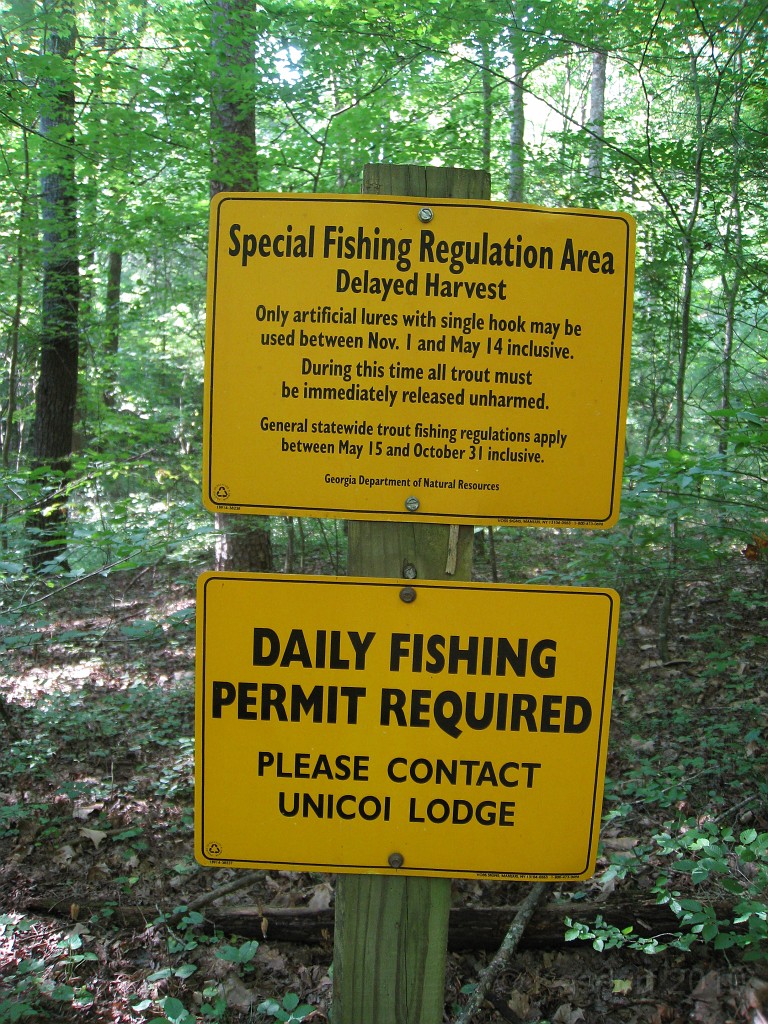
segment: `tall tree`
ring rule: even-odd
[[[214,0],[211,11],[212,74],[211,85],[211,196],[223,191],[254,191],[258,189],[257,154],[255,144],[255,124],[254,65],[256,0]],[[216,570],[269,571],[272,567],[271,533],[268,526],[252,517],[217,513]]]
[[[34,465],[43,470],[43,494],[35,511],[30,517],[30,562],[36,569],[51,559],[62,558],[66,552],[67,497],[66,477],[71,465],[78,374],[80,281],[79,272],[74,131],[75,87],[74,50],[77,36],[73,3],[50,1],[44,8],[47,32],[45,47],[46,71],[40,82],[41,109],[40,134],[45,143],[42,156],[44,163],[41,185],[41,206],[43,225],[43,273],[40,340],[40,369],[36,393],[34,431]]]
[[[588,164],[588,175],[591,179],[600,180],[602,173],[602,164],[604,141],[605,93],[606,84],[607,53],[601,49],[593,53],[590,92],[590,104],[588,126],[590,133]]]
[[[517,1],[510,31],[511,68],[510,87],[510,121],[509,200],[513,202],[523,202],[525,198],[525,75],[523,56],[523,5]]]

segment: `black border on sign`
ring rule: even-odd
[[[488,210],[491,205],[469,202],[454,202],[437,198],[421,199],[409,197],[331,196],[231,193],[219,200],[216,212],[215,254],[213,264],[212,307],[210,311],[209,416],[204,428],[208,437],[208,501],[216,511],[249,514],[287,514],[339,518],[347,516],[363,519],[398,521],[436,520],[464,524],[497,524],[566,527],[572,526],[601,527],[612,519],[617,496],[617,471],[620,460],[619,443],[626,354],[630,232],[627,220],[616,214],[597,211],[558,209],[499,203],[499,210],[527,213],[618,221],[625,229],[625,254],[624,293],[614,444],[614,453],[608,513],[602,519],[553,516],[547,518],[506,515],[476,517],[440,511],[405,513],[389,508],[359,510],[348,507],[242,503],[234,505],[218,502],[211,493],[213,489],[212,460],[213,455],[212,432],[214,416],[214,359],[216,324],[216,304],[219,255],[221,209],[225,202],[244,202],[277,201],[289,203],[365,203],[412,207],[427,202],[445,208],[472,208]]]
[[[486,591],[573,596],[604,597],[609,603],[599,722],[592,791],[592,807],[584,867],[578,872],[498,872],[464,867],[436,868],[409,865],[395,871],[380,863],[360,864],[321,863],[317,861],[265,860],[235,857],[211,857],[206,851],[205,826],[205,740],[207,683],[206,660],[207,631],[206,614],[207,610],[206,593],[208,584],[228,581],[277,583],[281,585],[300,584],[386,588],[402,588],[402,581],[373,580],[318,577],[300,577],[229,573],[207,574],[203,588],[200,664],[196,673],[196,698],[202,705],[199,745],[200,768],[195,777],[195,787],[200,789],[199,821],[195,820],[195,844],[199,842],[198,859],[209,866],[242,866],[255,869],[273,869],[338,873],[371,873],[426,877],[466,877],[499,880],[517,880],[566,881],[582,879],[587,871],[598,841],[600,820],[596,804],[600,783],[600,760],[610,722],[605,717],[614,615],[616,611],[613,595],[605,590],[586,588],[569,589],[552,587],[467,584],[456,583],[449,585],[431,581],[421,581],[416,584],[426,588],[447,591]],[[201,609],[198,603],[197,616],[201,616]]]

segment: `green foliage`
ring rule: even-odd
[[[732,828],[709,821],[700,824],[693,820],[687,820],[654,837],[654,846],[644,851],[646,856],[661,860],[662,869],[653,888],[659,903],[670,907],[681,923],[678,931],[662,936],[638,936],[631,925],[620,929],[598,916],[593,927],[566,917],[566,941],[590,941],[594,949],[601,952],[619,948],[628,948],[650,954],[660,953],[669,948],[689,950],[695,942],[709,943],[717,950],[739,950],[746,961],[764,960],[768,941],[768,834],[746,829],[735,835]],[[717,901],[726,896],[732,909],[728,916],[718,916]],[[699,897],[681,895],[683,886],[688,891],[707,890]],[[613,871],[613,878],[626,871],[626,864],[623,872]]]
[[[180,906],[174,909],[172,917],[161,915],[154,923],[167,928],[169,956],[184,959],[180,964],[163,968],[148,975],[146,981],[159,986],[193,978],[199,968],[187,959],[202,944],[209,945],[215,957],[246,975],[255,966],[254,961],[258,953],[259,941],[246,940],[236,945],[230,942],[220,933],[209,935],[202,930],[205,924],[204,915]],[[260,1004],[256,1012],[268,1018],[291,1024],[298,1024],[313,1012],[314,1007],[302,1003],[296,993],[287,993],[280,1002],[269,998]],[[139,1013],[155,1008],[164,1014],[164,1019],[173,1024],[191,1024],[196,1019],[177,995],[162,995],[157,998],[135,1001],[133,1008]],[[204,1021],[220,1021],[228,1019],[227,1003],[220,982],[204,980],[196,1002]]]
[[[216,957],[223,960],[240,966],[245,967],[251,964],[256,954],[260,944],[254,940],[248,940],[237,946],[222,944],[215,951]]]
[[[314,1008],[307,1004],[302,1004],[298,995],[294,993],[287,993],[279,1003],[273,999],[266,1000],[258,1006],[257,1012],[269,1018],[288,1024],[298,1024],[305,1019],[313,1012]]]
[[[10,998],[0,1000],[0,1024],[6,1024],[27,1019],[39,1019],[45,1002],[68,1004],[75,1010],[86,1009],[94,1003],[94,996],[80,976],[87,969],[87,965],[99,962],[97,954],[84,948],[84,941],[80,929],[76,925],[70,933],[62,936],[55,944],[55,950],[45,958],[19,959],[3,979],[5,991],[14,993]],[[17,914],[2,914],[0,918],[0,934],[12,949],[14,935],[31,931],[40,923]]]
[[[607,952],[613,949],[627,948],[650,954],[661,953],[672,943],[659,941],[657,937],[646,937],[637,935],[631,925],[621,929],[606,923],[602,916],[597,915],[594,926],[589,926],[583,923],[575,922],[568,916],[564,920],[566,926],[565,941],[590,941],[594,949],[599,952]]]
[[[713,821],[698,822],[692,818],[654,837],[660,854],[667,862],[666,869],[658,878],[655,889],[659,902],[669,905],[680,920],[682,933],[676,944],[680,948],[689,948],[693,941],[711,942],[715,949],[735,948],[743,951],[746,960],[764,959],[768,939],[768,833],[758,833],[754,828],[744,829],[736,836],[731,826],[721,826]],[[712,901],[728,896],[733,902],[731,918],[719,918]],[[682,897],[680,887],[682,881],[690,881],[694,889],[704,889],[707,894],[701,898]]]

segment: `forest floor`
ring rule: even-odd
[[[29,612],[29,635],[6,654],[0,680],[9,715],[0,730],[0,1020],[88,1021],[97,1024],[165,1019],[175,1024],[220,1020],[234,1022],[329,1018],[331,939],[308,946],[262,939],[209,933],[201,911],[178,910],[243,873],[198,867],[192,855],[193,803],[194,577],[154,569],[84,581],[45,598],[42,624]],[[665,663],[657,656],[651,608],[623,604],[602,840],[595,878],[576,886],[556,886],[548,900],[563,901],[575,921],[583,903],[635,907],[637,915],[656,900],[654,887],[665,872],[673,889],[708,906],[727,896],[713,883],[694,884],[652,840],[675,820],[726,822],[739,830],[767,831],[765,738],[768,686],[764,577],[756,566],[740,565],[714,583],[693,573],[677,591],[672,649]],[[652,955],[630,947],[595,950],[589,941],[558,942],[545,950],[520,947],[476,1017],[477,1024],[501,1022],[700,1024],[766,1021],[768,1012],[768,953],[746,962],[738,945],[719,950],[699,941],[687,951],[671,947]],[[250,887],[218,902],[261,909],[297,907],[326,911],[334,904],[332,877],[272,871],[253,873]],[[468,948],[448,954],[445,1021],[453,1020],[493,951]],[[530,889],[526,884],[462,881],[455,883],[454,906],[515,907]],[[272,1014],[256,1008],[273,998]],[[139,917],[125,918],[128,908],[141,908]]]

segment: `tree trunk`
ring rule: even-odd
[[[255,0],[214,0],[211,6],[212,71],[211,78],[211,196],[223,191],[258,191],[258,168],[255,144],[255,100],[254,31],[253,20],[256,9]]]
[[[254,18],[256,10],[256,0],[214,0],[211,14],[212,64],[211,89],[211,196],[223,191],[258,191],[258,174],[255,141],[255,115]],[[257,517],[216,513],[215,520],[218,534],[215,555],[215,570],[220,571],[271,571],[273,566],[271,535],[267,520]]]
[[[588,126],[590,132],[588,158],[588,177],[598,182],[602,175],[602,166],[604,143],[604,128],[605,94],[607,63],[607,53],[603,51],[598,51],[593,54],[590,93],[590,106]]]
[[[114,406],[117,382],[116,375],[116,358],[119,348],[120,326],[120,299],[123,255],[118,251],[111,251],[109,257],[105,301],[105,339],[104,356],[106,381],[104,393],[105,405]]]
[[[702,166],[706,142],[702,109],[702,99],[696,54],[691,50],[690,62],[694,97],[697,139],[693,165],[693,187],[690,211],[686,223],[681,225],[683,257],[680,304],[680,331],[674,394],[674,422],[672,448],[682,452],[685,437],[686,381],[691,340],[693,293],[696,268],[695,230],[700,212],[703,187]],[[680,519],[679,513],[675,509],[670,516],[666,573],[658,627],[658,654],[664,663],[670,659],[669,643],[672,620],[672,613],[676,592],[679,555]]]
[[[25,243],[27,227],[26,223],[30,198],[30,160],[28,131],[22,128],[23,140],[24,171],[20,199],[16,248],[15,283],[14,305],[10,330],[8,356],[8,393],[2,440],[2,466],[4,470],[9,469],[11,445],[13,442],[15,413],[17,402],[18,364],[22,317],[24,305],[24,285],[26,252]],[[7,508],[4,504],[2,522],[6,522]],[[7,545],[7,535],[4,534],[4,545]]]
[[[726,304],[722,362],[722,383],[721,410],[726,414],[731,408],[731,381],[737,302],[743,275],[743,240],[740,184],[741,174],[741,99],[737,97],[734,106],[732,121],[732,147],[730,213],[727,222],[724,243],[724,264],[721,279]],[[724,460],[728,455],[730,423],[728,415],[724,415],[721,422],[718,449]],[[741,72],[741,57],[737,54],[737,64]],[[722,468],[727,469],[725,463]]]
[[[76,32],[72,8],[68,3],[60,13],[56,28],[66,19],[71,27],[67,36],[51,29],[47,50],[51,60],[49,76],[41,82],[42,109],[39,131],[45,143],[45,170],[41,183],[41,203],[43,222],[43,277],[40,372],[36,393],[33,452],[34,465],[45,471],[42,497],[28,522],[31,543],[30,564],[36,569],[52,559],[62,559],[66,552],[67,502],[65,479],[70,468],[76,402],[79,349],[79,309],[80,291],[77,224],[74,138],[74,115],[75,95],[73,54]]]
[[[480,45],[480,52],[482,67],[482,149],[481,165],[482,170],[489,174],[491,169],[492,141],[493,105],[491,62],[493,58],[493,49],[487,40],[483,39]]]
[[[510,86],[511,121],[510,126],[510,147],[509,200],[513,202],[525,202],[525,153],[524,142],[525,120],[523,76],[522,45],[519,38],[519,30],[513,27],[511,40],[512,62],[512,80]]]

